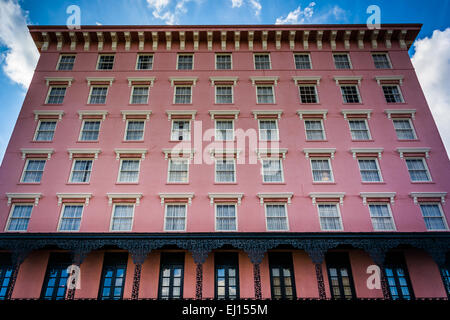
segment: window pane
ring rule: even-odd
[[[236,230],[236,206],[234,205],[217,205],[216,208],[216,230],[219,231],[232,231]]]
[[[179,86],[175,88],[175,103],[178,104],[190,104],[191,102],[191,87],[179,87]]]
[[[232,91],[232,87],[230,86],[223,86],[221,87],[216,87],[216,103],[228,103],[228,104],[233,102]]]
[[[78,183],[82,183],[89,182],[92,168],[92,160],[75,160],[74,164],[71,178],[71,182]]]
[[[406,162],[410,177],[412,181],[430,181],[430,178],[423,159],[406,159]]]
[[[23,176],[22,182],[35,183],[39,183],[41,180],[46,160],[28,160],[26,166]]]
[[[316,86],[310,86],[302,85],[300,86],[299,87],[300,97],[301,103],[316,103],[318,102],[316,90]]]
[[[445,222],[438,204],[422,204],[420,205],[421,211],[428,231],[429,230],[446,230],[447,228]]]
[[[367,125],[365,120],[349,120],[349,124],[352,138],[354,140],[368,140],[371,138],[370,137]]]
[[[295,59],[295,63],[296,69],[311,69],[311,65],[309,55],[307,54],[296,54],[294,55]]]
[[[147,104],[148,100],[149,91],[149,87],[133,87],[133,90],[131,102],[133,104]]]
[[[15,205],[9,221],[8,231],[26,231],[27,229],[33,206],[31,205]]]
[[[78,231],[80,227],[81,219],[83,208],[83,206],[79,205],[65,205],[64,210],[62,214],[60,226],[60,231]]]
[[[138,60],[137,69],[140,70],[150,70],[152,69],[153,57],[152,55],[140,55],[138,56]]]
[[[66,91],[66,87],[52,87],[51,86],[50,91],[47,101],[47,104],[62,104],[63,102]]]
[[[108,88],[106,87],[92,87],[91,92],[89,103],[92,104],[104,104],[106,103],[106,99]]]
[[[393,122],[394,126],[397,136],[398,139],[403,140],[409,140],[416,139],[410,120],[406,119],[404,120],[398,119],[394,119]]]
[[[281,160],[277,159],[273,159],[269,160],[264,159],[262,162],[263,174],[263,182],[282,182],[283,180],[282,167]]]
[[[131,120],[127,122],[127,130],[125,139],[128,141],[138,141],[143,140],[145,121],[131,121]]]
[[[113,217],[112,230],[117,231],[131,231],[132,227],[132,223],[134,206],[132,205],[115,205],[114,210]]]
[[[333,204],[319,204],[318,207],[319,214],[321,226],[322,230],[342,230],[342,227],[338,210],[337,205]]]
[[[330,182],[334,179],[332,179],[332,174],[330,165],[329,160],[325,159],[323,160],[311,160],[311,164],[313,177],[313,181],[318,182]]]
[[[139,177],[139,170],[140,160],[121,160],[121,165],[119,177],[119,182],[137,182]]]
[[[260,140],[267,141],[275,141],[279,139],[277,121],[275,120],[259,120],[259,126]]]
[[[172,158],[169,162],[169,172],[168,181],[171,182],[188,182],[188,167],[189,163],[188,160],[172,160]]]
[[[360,170],[361,176],[363,182],[377,182],[381,181],[381,176],[375,159],[359,159],[358,162]]]
[[[186,206],[184,205],[168,205],[167,204],[166,209],[165,230],[172,231],[181,231],[185,229],[185,222]]]
[[[234,160],[221,159],[217,159],[216,162],[216,181],[219,182],[235,182],[235,164]]]
[[[64,70],[69,71],[73,69],[73,67],[75,59],[75,55],[63,55],[61,56],[60,57],[60,62],[59,60],[58,70]]]
[[[257,86],[257,103],[274,103],[273,88],[270,86]]]
[[[255,54],[254,56],[255,64],[255,68],[256,70],[265,69],[270,69],[270,56],[267,54]]]
[[[306,139],[309,140],[324,140],[325,138],[324,132],[323,130],[322,121],[318,120],[305,120]]]
[[[41,121],[40,120],[38,129],[36,134],[35,141],[52,141],[53,139],[54,133],[56,126],[56,121]]]
[[[374,229],[376,231],[381,230],[379,231],[388,230],[394,230],[394,224],[392,218],[390,214],[389,209],[387,204],[370,204],[369,207],[371,217]]]
[[[216,69],[221,70],[230,70],[231,68],[231,55],[216,55]]]
[[[113,69],[114,59],[114,55],[101,55],[99,58],[97,70],[109,70]]]
[[[288,230],[286,211],[286,209],[285,205],[266,205],[267,230]]]
[[[360,103],[360,100],[358,90],[356,86],[354,85],[342,85],[341,87],[341,91],[344,103]]]
[[[382,86],[382,87],[385,98],[387,103],[399,103],[403,102],[403,100],[399,89],[398,86],[394,85],[395,86],[389,85],[391,86],[385,85]]]
[[[178,58],[178,69],[181,70],[192,70],[193,68],[193,55],[179,55]]]
[[[80,139],[82,141],[94,141],[98,140],[99,131],[100,127],[100,121],[84,121],[83,126],[83,127]]]
[[[382,53],[380,54],[372,54],[373,59],[375,67],[375,68],[380,69],[387,69],[391,68],[391,67],[387,54]]]
[[[334,54],[333,56],[335,64],[336,69],[349,69],[351,68],[349,59],[347,54]]]

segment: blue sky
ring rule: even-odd
[[[448,88],[450,69],[450,1],[443,0],[413,1],[400,0],[366,1],[339,1],[253,0],[83,0],[79,1],[33,0],[0,0],[0,97],[1,101],[0,134],[0,162],[2,158],[25,95],[38,53],[30,44],[25,25],[65,25],[67,19],[66,8],[71,5],[78,5],[81,10],[81,25],[101,24],[106,25],[154,25],[177,24],[187,25],[210,24],[260,24],[293,23],[305,24],[312,23],[365,23],[369,15],[365,12],[369,5],[378,5],[381,10],[381,23],[422,23],[423,27],[418,38],[423,39],[410,48],[410,54],[434,116],[448,150],[450,150],[450,129],[446,129],[450,120],[450,94]],[[433,54],[432,66],[429,62],[429,54]],[[440,84],[433,82],[436,78],[440,80]]]

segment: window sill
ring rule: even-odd
[[[191,183],[188,182],[167,182],[166,185],[187,185]]]
[[[300,102],[300,105],[322,105],[320,102],[312,103],[313,102],[307,103]]]
[[[170,143],[181,143],[179,142],[185,143],[189,143],[192,141],[190,140],[169,140]]]
[[[348,103],[344,102],[341,104],[346,105],[365,105],[361,102],[355,103]]]
[[[193,105],[192,101],[191,103],[172,103],[172,105],[181,106],[189,105]]]
[[[387,184],[384,182],[380,181],[376,181],[372,182],[364,181],[365,182],[361,182],[361,184],[374,185],[372,184],[380,185]]]
[[[260,105],[277,105],[277,103],[273,102],[275,103],[258,103],[258,102],[255,104]]]
[[[214,182],[214,185],[236,185],[239,183],[235,182]]]
[[[41,104],[44,106],[63,106],[63,103],[55,104],[47,103]]]
[[[397,139],[398,142],[420,142],[420,140],[418,139]]]
[[[122,143],[143,143],[146,141],[142,140],[123,140]]]
[[[350,141],[355,142],[374,142],[374,139],[362,140],[355,140],[353,139]]]
[[[66,185],[90,185],[90,182],[77,182],[79,183],[75,182],[67,182]]]
[[[232,105],[236,104],[233,102],[229,102],[231,103],[214,103],[214,105],[221,105],[219,106],[228,105]]]
[[[17,185],[39,185],[42,183],[38,182],[21,182],[17,183]]]
[[[147,103],[129,103],[128,106],[140,106],[149,105],[148,101]]]
[[[114,184],[119,185],[137,185],[140,183],[138,182],[117,182]]]
[[[403,102],[386,102],[386,104],[391,105],[406,105],[409,103]]]
[[[330,141],[327,139],[325,140],[305,140],[305,142],[326,142]]]
[[[334,182],[312,182],[313,185],[336,185],[336,183]]]
[[[80,141],[80,140],[75,143],[98,143],[99,141],[100,140],[85,141]]]
[[[104,103],[86,103],[86,106],[105,106],[108,104]]]
[[[45,143],[52,143],[53,141],[54,140],[44,141],[39,141],[33,140],[29,142],[32,143],[36,143],[40,144]]]
[[[431,181],[411,181],[412,184],[435,184],[435,182]]]
[[[262,182],[263,185],[286,185],[286,183],[284,182]]]

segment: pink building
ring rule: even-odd
[[[32,26],[28,27],[41,55],[0,170],[0,299],[30,299],[247,298],[384,298],[388,299],[447,298],[450,289],[448,224],[450,208],[446,201],[450,183],[449,160],[409,58],[408,49],[421,29],[419,24],[391,24],[372,31],[361,25],[253,26],[83,26],[79,31],[60,26]],[[79,288],[67,287],[68,269],[80,275]]]

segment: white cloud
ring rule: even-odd
[[[307,7],[303,9],[302,10],[300,5],[293,11],[289,12],[287,16],[283,17],[283,16],[277,18],[275,24],[301,24],[303,23],[312,17],[314,13],[314,10],[315,2],[310,2]]]
[[[193,0],[179,0],[175,1],[175,5],[172,5],[171,0],[147,0],[148,6],[153,9],[152,13],[155,18],[162,20],[168,25],[173,25],[179,23],[180,17],[188,12],[186,5],[187,3]],[[200,0],[196,0],[197,4],[201,2]]]
[[[243,0],[231,0],[232,4],[232,8],[238,7],[236,8],[238,8],[242,6],[243,2]]]
[[[246,0],[247,7],[249,7],[254,11],[254,15],[258,17],[260,15],[262,8],[262,4],[261,6],[260,0]],[[232,8],[239,8],[243,6],[244,2],[244,0],[231,0]]]
[[[428,103],[439,130],[448,154],[450,154],[450,92],[448,84],[450,83],[450,27],[443,31],[435,30],[430,38],[426,37],[418,40],[414,43],[415,53],[411,59]]]
[[[1,63],[4,72],[10,79],[26,88],[28,87],[31,81],[35,67],[39,57],[39,54],[31,37],[27,28],[27,17],[16,0],[0,0],[0,42],[9,49],[2,55]]]
[[[250,4],[255,11],[255,16],[259,16],[262,9],[262,5],[260,4],[259,0],[250,0]]]

